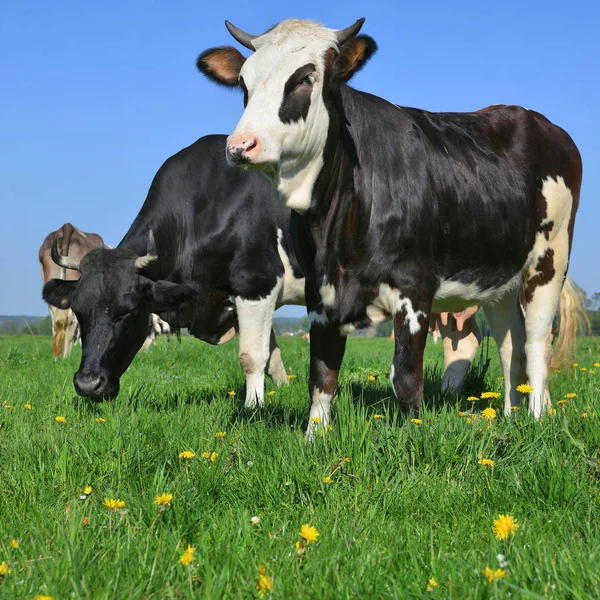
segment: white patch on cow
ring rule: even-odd
[[[335,301],[336,291],[334,285],[330,284],[324,282],[319,291],[322,300],[323,306],[333,306]]]
[[[264,298],[253,300],[235,297],[235,303],[238,317],[239,329],[239,357],[240,363],[246,375],[246,395],[245,404],[246,408],[253,408],[264,405],[264,375],[270,352],[270,336],[272,325],[273,315],[283,282],[283,278],[278,278],[273,290]]]
[[[371,305],[367,306],[366,313],[373,323],[377,324],[390,317],[394,317],[399,311],[404,310],[406,314],[406,320],[409,326],[409,330],[412,335],[416,334],[421,330],[421,326],[419,322],[419,317],[424,317],[427,315],[422,311],[413,309],[412,301],[408,298],[402,296],[400,291],[391,287],[387,284],[380,284],[379,293]]]
[[[283,247],[282,243],[283,233],[278,227],[277,232],[277,247],[280,258],[284,267],[284,272],[283,283],[278,301],[277,306],[293,304],[298,305],[305,305],[305,296],[304,294],[305,278],[296,278],[291,264],[288,255]]]
[[[390,380],[392,385],[392,389],[397,399],[397,396],[394,384],[394,379],[395,371],[393,363],[392,364],[390,370]]]
[[[338,328],[341,334],[346,336],[356,332],[357,329],[355,325],[351,324],[345,324]]]
[[[518,273],[501,286],[494,288],[489,288],[485,289],[481,288],[477,282],[469,283],[463,283],[451,280],[442,280],[433,300],[432,311],[437,313],[444,312],[459,312],[471,306],[478,304],[494,304],[503,298],[506,294],[511,292],[518,288],[521,284],[522,278],[521,273]]]
[[[315,431],[321,428],[325,428],[330,423],[330,410],[333,396],[315,388],[313,393],[308,425],[306,433],[306,437],[309,441],[313,440]]]
[[[322,311],[310,311],[308,315],[309,323],[309,328],[316,324],[323,326],[327,324],[328,320],[326,314]]]
[[[286,20],[253,41],[256,50],[245,62],[240,73],[249,92],[248,104],[231,137],[252,135],[259,138],[261,150],[255,160],[257,164],[276,165],[276,172],[266,173],[270,177],[282,200],[287,206],[299,212],[307,210],[310,206],[313,187],[323,165],[323,156],[329,125],[329,117],[322,95],[325,68],[324,55],[329,48],[338,48],[334,31],[308,21]],[[279,116],[285,84],[290,76],[299,68],[311,63],[316,67],[310,106],[306,119],[284,124]]]

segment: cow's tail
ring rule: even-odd
[[[63,233],[62,238],[61,244],[59,250],[63,256],[68,256],[71,238],[74,230],[73,224],[69,223],[65,223],[61,229]],[[66,269],[63,267],[61,267],[60,276],[61,279],[66,279]]]
[[[552,360],[552,366],[555,367],[566,361],[572,362],[576,354],[576,339],[578,330],[583,330],[589,333],[591,329],[591,325],[585,309],[585,298],[582,292],[575,288],[571,279],[568,276],[565,280],[560,296],[559,305],[559,332],[556,345],[554,349]]]
[[[64,310],[58,310],[55,314],[54,326],[53,349],[53,355],[55,359],[61,358],[64,348],[68,323],[68,311]]]

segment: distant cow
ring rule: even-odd
[[[364,18],[343,30],[333,30],[308,21],[286,20],[257,37],[225,23],[235,39],[253,52],[247,58],[230,46],[206,50],[197,61],[198,68],[215,82],[244,91],[244,112],[227,142],[226,156],[230,164],[263,172],[277,189],[283,202],[298,213],[291,222],[296,254],[306,277],[306,300],[311,324],[310,415],[309,437],[315,424],[327,425],[349,331],[393,317],[396,340],[390,378],[400,405],[406,414],[419,412],[423,391],[423,355],[431,312],[457,312],[481,303],[499,349],[504,375],[506,415],[521,399],[516,385],[530,381],[529,411],[538,418],[547,407],[547,344],[569,261],[582,178],[582,160],[570,135],[539,113],[516,106],[493,106],[474,112],[433,112],[394,104],[382,98],[351,88],[347,83],[370,59],[378,47],[372,37],[359,34]],[[524,319],[517,300],[523,284],[528,310]]]
[[[61,256],[55,243],[51,252],[56,263],[79,271],[82,277],[77,281],[52,280],[44,285],[43,296],[48,303],[63,309],[72,308],[80,323],[83,349],[80,369],[74,374],[74,384],[78,394],[100,400],[114,398],[119,390],[120,379],[147,336],[150,313],[156,313],[173,327],[186,327],[193,336],[213,344],[226,343],[239,328],[239,361],[246,375],[246,407],[264,403],[264,377],[265,367],[277,384],[288,382],[272,328],[273,311],[281,304],[304,304],[304,279],[293,254],[289,231],[290,211],[281,204],[275,191],[262,175],[230,168],[224,159],[225,136],[213,135],[202,138],[166,161],[155,176],[145,202],[126,235],[116,249],[97,248],[78,261]]]
[[[86,233],[75,227],[70,223],[65,223],[61,228],[47,235],[39,251],[39,259],[42,278],[45,283],[55,278],[70,281],[75,281],[79,279],[80,275],[78,271],[59,266],[50,258],[52,242],[56,237],[58,250],[65,258],[67,263],[79,262],[91,249],[103,247],[103,239],[95,233]],[[53,345],[53,354],[55,358],[69,356],[73,344],[77,341],[79,333],[77,320],[70,308],[62,309],[49,304],[49,310],[52,323]]]

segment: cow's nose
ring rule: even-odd
[[[80,373],[79,371],[74,374],[74,386],[77,392],[80,396],[89,397],[95,399],[111,398],[111,394],[107,385],[107,377],[102,373]]]
[[[251,162],[257,158],[260,152],[261,148],[260,140],[257,136],[245,134],[230,136],[227,141],[226,151],[229,162],[238,164],[242,164],[246,162]]]

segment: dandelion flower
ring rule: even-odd
[[[164,494],[157,495],[154,501],[154,504],[156,504],[160,506],[170,506],[173,495],[168,493],[162,493]]]
[[[275,395],[275,391],[269,391],[267,394],[268,397],[273,397],[271,396]]]
[[[373,414],[373,419],[376,420],[381,420],[385,418],[385,416],[381,414],[375,414],[374,416]]]
[[[332,482],[332,478],[329,476],[325,476],[323,479],[323,483],[328,484],[330,484]]]
[[[474,396],[469,396],[467,399],[468,401],[473,402],[479,401],[479,398]]]
[[[600,363],[598,362],[594,362],[593,365],[595,368],[599,368],[600,367]]]
[[[197,548],[191,547],[189,544],[187,548],[180,557],[180,561],[182,565],[187,566],[191,564],[191,563],[195,561],[194,553]]]
[[[214,451],[208,451],[202,453],[202,457],[205,459],[211,461],[209,462],[214,462],[217,457],[218,457],[218,453]]]
[[[512,406],[511,409],[511,411],[516,413],[517,412],[521,409],[520,408],[519,406]]]
[[[566,399],[562,399],[557,402],[558,405],[563,405],[567,403],[567,400]]]
[[[30,410],[32,409],[32,405],[29,403],[28,403],[24,405],[24,407],[26,410]]]
[[[435,591],[435,589],[439,587],[439,583],[434,579],[436,578],[430,578],[427,583],[426,590],[427,592],[431,592]]]
[[[62,424],[66,422],[66,418],[63,416],[57,416],[56,415],[55,420],[57,423]]]
[[[328,432],[328,431],[332,431],[333,429],[333,425],[329,424],[327,424],[324,429]]]
[[[217,439],[223,439],[226,435],[227,432],[226,431],[216,432],[215,437]]]
[[[532,386],[531,386],[527,384],[521,384],[516,387],[517,391],[523,394],[531,393],[534,391]]]
[[[585,412],[581,414],[581,418],[583,419],[588,418],[588,414],[589,413]]]
[[[467,417],[466,421],[468,425],[469,424],[470,424],[474,421],[474,417]]]
[[[96,417],[98,418],[95,418],[95,422],[98,423],[104,423],[106,422],[104,418],[100,417]]]
[[[307,524],[303,524],[299,533],[300,537],[304,539],[307,543],[316,542],[320,534],[314,526],[310,526]]]
[[[51,596],[43,595],[36,595],[33,600],[53,600],[55,599]]]
[[[260,517],[256,516],[252,516],[254,517],[251,517],[251,521],[252,525],[259,525],[261,521]]]
[[[84,526],[88,526],[90,525],[90,521],[87,517],[82,520],[82,525]]]
[[[345,457],[344,459],[344,463],[350,463],[351,461],[352,460],[348,457]]]
[[[567,393],[565,396],[566,398],[571,399],[575,398],[578,395],[575,393]]]
[[[296,378],[296,375],[292,374],[288,374],[290,375],[287,375],[287,379],[290,380],[292,380]]]
[[[114,511],[118,508],[125,508],[126,505],[124,501],[117,499],[105,498],[103,502],[103,505],[109,509]]]
[[[92,486],[86,486],[83,492],[86,496],[91,494],[93,490]]]
[[[300,554],[302,554],[305,550],[305,546],[303,541],[299,540],[300,541],[296,541],[295,545],[297,553]]]
[[[513,516],[500,514],[493,522],[493,529],[496,539],[500,540],[500,541],[508,539],[519,527],[516,520]]]
[[[374,377],[376,376],[370,375],[368,377],[368,381],[375,381],[376,378]]]
[[[587,371],[587,368],[583,367],[579,369],[581,370],[580,371],[584,372]]]
[[[493,582],[496,579],[500,579],[506,577],[506,571],[500,568],[494,570],[488,567],[486,567],[481,573],[487,578],[489,582]]]
[[[11,547],[15,549],[19,547],[19,543],[18,540],[14,539],[12,539],[10,543]]]
[[[12,573],[11,569],[10,569],[5,561],[3,561],[0,565],[0,577],[3,577]]]
[[[480,459],[479,461],[478,459],[478,464],[485,466],[492,467],[494,466],[494,461],[490,459]]]
[[[484,418],[485,418],[489,420],[493,420],[497,417],[497,413],[495,409],[489,407],[485,409],[481,413]]]
[[[490,392],[485,392],[481,394],[481,399],[497,399],[499,398],[501,394],[497,392],[493,392],[489,391]]]
[[[268,592],[272,589],[272,578],[266,575],[266,569],[262,564],[259,568],[259,576],[256,583],[256,589],[259,595],[262,597]]]
[[[555,416],[557,413],[557,409],[555,408],[550,408],[548,412],[550,416]]]
[[[228,392],[228,394],[230,397],[234,397],[236,396],[236,392],[232,390]]]
[[[422,420],[421,419],[413,418],[409,421],[417,425],[421,425],[422,424]]]
[[[321,421],[321,418],[317,416],[313,417],[311,417],[311,422],[317,424]]]
[[[195,456],[194,452],[190,451],[184,451],[179,453],[178,457],[184,459],[188,460],[194,457],[196,457]]]

